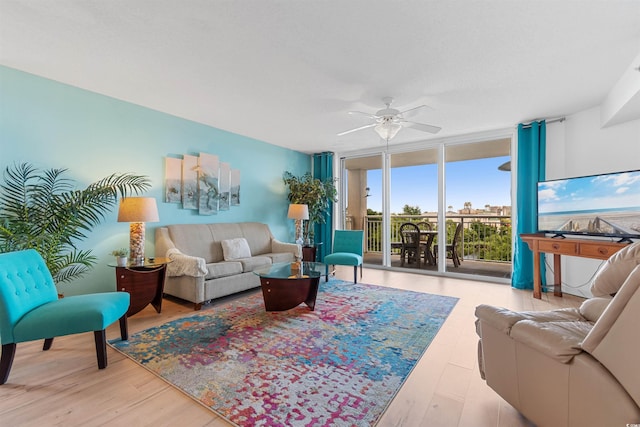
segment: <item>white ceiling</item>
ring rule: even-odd
[[[393,96],[396,100],[393,106],[401,110],[424,104],[431,106],[411,119],[443,127],[437,137],[508,127],[529,120],[567,115],[599,105],[624,72],[640,51],[640,2],[636,0],[528,1],[506,0],[469,1],[316,0],[0,0],[0,64],[284,147],[306,152],[355,150],[382,144],[372,128],[337,138],[336,133],[368,123],[367,119],[346,114],[352,109],[372,113],[383,107],[381,97]],[[413,142],[434,137],[413,129],[403,129],[391,143]]]

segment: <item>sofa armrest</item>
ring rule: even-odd
[[[203,258],[187,255],[182,253],[176,248],[172,248],[167,251],[167,257],[173,261],[167,265],[167,275],[170,277],[183,276],[200,277],[204,277],[208,272],[205,261]]]
[[[524,344],[561,363],[568,363],[572,360],[574,356],[582,352],[581,343],[593,326],[592,322],[584,321],[565,321],[537,322],[533,320],[524,320],[517,323],[512,327],[510,335],[515,341]]]
[[[525,317],[519,313],[504,308],[483,304],[476,307],[475,314],[477,319],[490,325],[497,330],[509,335],[512,326],[519,321],[525,319]]]
[[[291,243],[281,242],[274,238],[273,237],[271,241],[272,253],[292,253],[296,258],[302,259],[302,250],[301,246],[295,243]]]

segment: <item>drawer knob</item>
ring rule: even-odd
[[[554,250],[557,250],[561,247],[557,244],[553,244],[552,247]]]
[[[609,251],[608,250],[607,248],[601,248],[603,247],[599,248],[598,247],[598,252],[603,255],[607,255]]]

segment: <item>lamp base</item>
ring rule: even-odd
[[[296,238],[295,242],[300,245],[303,245],[304,241],[303,236],[303,220],[297,219],[295,220]]]
[[[145,222],[130,222],[130,252],[129,259],[131,264],[136,265],[144,265],[145,249]]]

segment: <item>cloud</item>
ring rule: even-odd
[[[539,192],[539,199],[542,201],[554,200],[558,200],[558,198],[555,189],[549,188],[545,189],[544,189]]]
[[[626,172],[621,174],[607,175],[599,176],[593,179],[593,182],[605,182],[612,181],[612,185],[615,187],[626,186],[640,181],[640,173],[632,173]]]
[[[615,193],[618,194],[622,194],[629,190],[629,187],[620,187],[622,188],[618,188]]]

